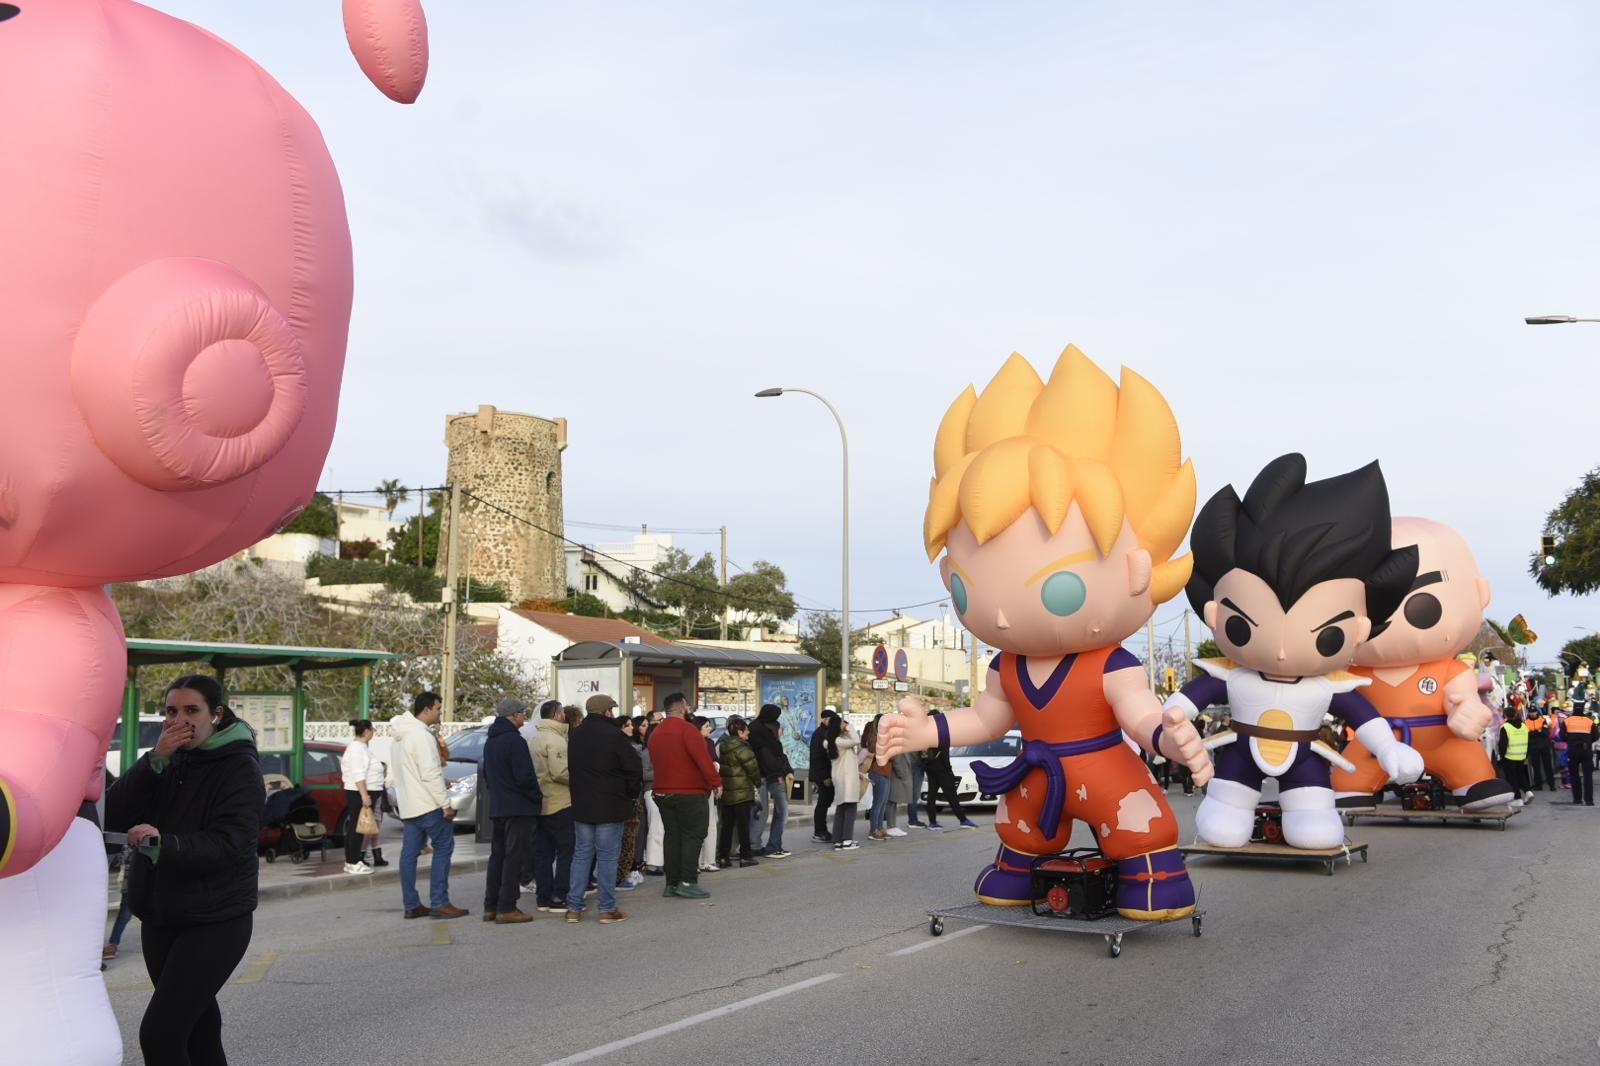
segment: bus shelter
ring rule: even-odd
[[[121,725],[121,773],[125,773],[139,757],[141,696],[139,678],[141,668],[196,663],[208,667],[224,690],[230,708],[256,731],[258,749],[263,755],[282,754],[288,757],[291,778],[298,786],[304,778],[305,673],[320,670],[361,670],[361,682],[354,717],[369,718],[373,664],[403,658],[393,653],[372,650],[217,643],[130,638],[126,640],[128,661]],[[229,670],[275,666],[288,666],[294,679],[293,689],[282,692],[229,692],[227,681]]]
[[[590,695],[608,694],[631,713],[647,713],[660,708],[667,694],[682,692],[694,706],[700,704],[699,674],[703,669],[754,671],[756,704],[773,703],[781,708],[781,738],[794,766],[808,765],[808,740],[817,723],[821,700],[826,690],[824,667],[814,657],[802,654],[678,644],[590,641],[574,644],[553,658],[552,683],[555,699],[581,707]]]

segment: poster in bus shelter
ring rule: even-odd
[[[782,712],[779,722],[781,739],[791,764],[798,769],[809,765],[809,739],[817,724],[818,706],[818,675],[814,673],[798,674],[762,672],[758,676],[759,703],[763,705],[770,703],[777,705]]]

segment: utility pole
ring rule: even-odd
[[[969,706],[976,706],[980,668],[979,655],[979,641],[975,635],[968,630],[969,650]]]
[[[446,584],[442,596],[446,611],[444,645],[442,655],[441,682],[443,705],[443,721],[454,722],[455,690],[455,661],[457,626],[457,609],[456,596],[459,564],[457,548],[459,538],[461,491],[459,483],[453,483],[450,487],[449,509],[447,515],[449,526],[446,548]]]
[[[728,584],[728,568],[727,527],[723,525],[720,529],[721,581],[721,587],[724,593],[720,640],[728,640],[729,610],[729,602],[726,595]]]
[[[1147,673],[1152,691],[1156,690],[1157,686],[1156,679],[1156,648],[1154,640],[1153,613],[1147,621]]]
[[[424,565],[424,546],[423,542],[425,521],[425,504],[428,491],[425,486],[418,491],[419,513],[419,521],[417,533],[418,546],[417,565],[420,570]]]
[[[1188,608],[1185,608],[1184,615],[1184,664],[1187,670],[1192,662],[1191,638],[1190,633],[1190,613]]]

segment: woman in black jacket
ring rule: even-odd
[[[256,844],[265,794],[253,732],[224,705],[220,685],[208,676],[188,675],[174,681],[165,693],[165,721],[158,744],[113,785],[107,796],[107,829],[126,832],[133,856],[126,886],[131,910],[141,921],[141,940],[146,967],[155,988],[140,1027],[140,1042],[146,1064],[226,1064],[217,994],[242,959],[250,943],[258,883]]]

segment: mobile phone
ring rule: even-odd
[[[155,847],[159,848],[161,845],[161,837],[158,835],[154,835],[145,839],[141,846]]]

